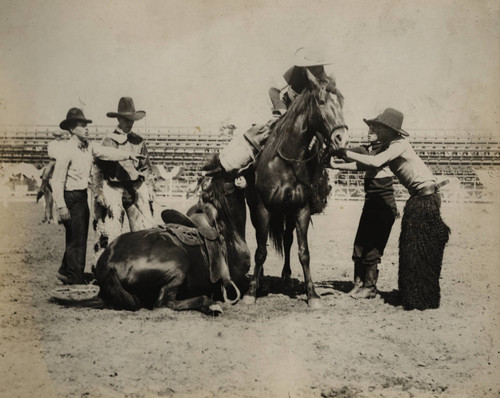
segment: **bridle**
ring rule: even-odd
[[[323,124],[330,134],[326,134],[319,133],[322,143],[329,147],[333,144],[332,137],[335,131],[343,128],[348,129],[348,126],[346,124],[342,124],[336,125],[329,130],[329,122],[325,118],[321,110],[321,106],[318,102],[318,98],[315,98],[316,104],[319,110],[320,117]],[[316,157],[320,152],[319,150],[314,153],[309,157],[305,159],[296,159],[290,158],[286,156],[282,153],[282,149],[283,141],[277,151],[278,155],[284,160],[288,162],[302,163],[306,163],[310,161]],[[317,137],[317,134],[315,134],[311,141]]]

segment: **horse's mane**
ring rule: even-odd
[[[204,171],[213,170],[220,166],[221,165],[220,163],[219,156],[218,154],[214,154],[206,159],[204,165],[203,165],[201,170]]]
[[[315,112],[317,107],[315,97],[315,89],[311,87],[307,87],[294,101],[291,106],[282,118],[276,123],[264,148],[260,156],[260,161],[266,163],[270,161],[274,158],[286,137],[289,131],[293,130],[296,119],[301,116],[303,117],[301,129],[303,131],[307,129],[306,121],[309,119],[308,116]]]
[[[218,174],[213,177],[211,182],[207,188],[203,190],[202,195],[203,200],[212,204],[217,209],[219,221],[220,220],[222,232],[227,242],[234,241],[236,228],[231,215],[231,210],[226,195],[226,189],[224,175],[222,174]],[[202,169],[205,170],[211,170],[220,165],[219,157],[217,154],[206,161]]]

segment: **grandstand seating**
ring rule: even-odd
[[[438,130],[434,131],[412,131],[410,141],[417,152],[436,175],[458,177],[463,188],[482,196],[484,189],[474,169],[500,169],[500,137],[484,131],[478,132],[472,131],[456,133],[450,130]],[[151,160],[155,164],[162,164],[168,171],[174,167],[182,167],[183,172],[178,181],[182,190],[199,177],[201,167],[208,157],[217,152],[228,143],[232,135],[232,128],[210,128],[206,129],[178,127],[138,127],[133,129],[146,140]],[[53,138],[52,132],[59,129],[55,126],[0,126],[0,162],[24,162],[40,166],[48,161],[46,146]],[[363,172],[346,172],[331,175],[331,180],[334,184],[335,195],[340,198],[363,198]],[[96,140],[113,131],[114,127],[106,126],[90,126],[90,140]],[[357,146],[364,142],[366,132],[359,130],[353,130],[350,146]],[[406,193],[398,184],[396,190],[404,197]]]

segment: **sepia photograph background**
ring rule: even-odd
[[[489,160],[472,163],[484,192],[464,194],[462,180],[444,190],[443,217],[453,232],[445,252],[441,280],[442,306],[436,310],[406,311],[390,300],[397,288],[399,219],[395,224],[381,265],[378,298],[361,302],[348,298],[346,287],[352,282],[352,246],[364,199],[337,194],[335,188],[324,213],[314,217],[309,233],[312,275],[324,304],[318,311],[307,308],[296,244],[292,248],[292,275],[298,286],[295,298],[276,290],[283,261],[271,248],[264,270],[268,282],[255,305],[223,306],[224,314],[213,318],[197,312],[174,312],[165,308],[133,312],[65,307],[51,301],[51,292],[61,287],[55,276],[64,250],[64,226],[41,223],[44,205],[31,196],[10,195],[3,184],[0,223],[0,391],[1,397],[398,397],[448,397],[497,396],[500,392],[500,281],[499,262],[500,131],[500,2],[493,0],[257,1],[73,1],[0,0],[0,139],[6,146],[11,133],[41,131],[50,138],[71,107],[82,108],[95,134],[113,129],[116,121],[105,116],[116,109],[119,97],[132,96],[137,110],[146,110],[146,117],[134,124],[134,131],[164,132],[170,129],[211,134],[231,125],[242,131],[271,119],[270,87],[284,88],[283,73],[292,65],[294,52],[302,46],[319,49],[331,63],[325,67],[345,97],[344,116],[355,142],[366,140],[367,127],[362,118],[373,118],[390,106],[404,113],[403,128],[414,138],[430,143],[439,141],[438,163],[451,156],[445,150],[482,143],[475,156],[484,158],[482,151],[489,151]],[[183,196],[167,196],[155,206],[185,211],[190,204]],[[252,255],[256,247],[253,228],[248,221],[247,238]],[[89,231],[89,251],[96,238]],[[405,200],[397,201],[401,213]]]

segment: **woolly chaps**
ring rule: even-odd
[[[410,198],[405,206],[401,227],[401,233],[399,241],[399,271],[398,284],[403,307],[407,310],[416,309],[421,310],[440,307],[440,289],[439,280],[441,272],[444,249],[449,238],[450,230],[441,218],[440,209],[440,194],[433,194],[424,196]]]

